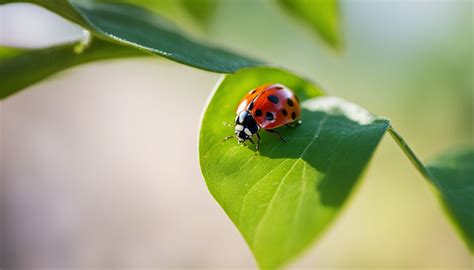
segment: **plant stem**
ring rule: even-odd
[[[433,178],[427,169],[408,145],[398,132],[394,129],[392,125],[390,125],[388,129],[388,131],[391,135],[392,137],[409,159],[412,163],[423,176],[428,180],[434,179]]]

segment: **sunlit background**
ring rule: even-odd
[[[242,237],[208,192],[200,173],[197,157],[197,136],[201,110],[210,91],[220,75],[188,67],[157,57],[147,57],[96,62],[69,69],[2,101],[1,110],[0,265],[19,269],[42,268],[215,268],[255,268],[255,262]],[[469,1],[341,1],[345,49],[339,53],[330,49],[310,31],[269,1],[222,0],[208,29],[204,32],[183,22],[182,27],[193,31],[193,35],[294,71],[322,85],[327,92],[358,103],[377,115],[387,116],[423,160],[428,160],[449,147],[473,142],[473,3]],[[372,161],[359,188],[342,214],[322,239],[289,267],[294,268],[375,268],[473,269],[472,258],[444,214],[428,184],[414,168],[389,136],[385,136]],[[28,47],[40,47],[79,39],[82,33],[80,29],[46,10],[27,4],[0,5],[0,45]]]

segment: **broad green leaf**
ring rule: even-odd
[[[94,39],[89,46],[85,48],[79,54],[77,49],[80,44],[76,43],[63,45],[41,49],[26,49],[0,48],[0,100],[15,93],[23,88],[50,76],[64,69],[87,62],[110,58],[140,56],[145,56],[149,54],[129,47],[103,41],[99,39]]]
[[[272,269],[281,266],[304,250],[308,245],[321,236],[340,211],[350,195],[376,147],[389,125],[387,120],[374,117],[362,108],[338,98],[322,96],[323,92],[311,83],[288,72],[279,69],[266,67],[244,69],[233,75],[226,75],[213,93],[203,116],[200,134],[199,151],[201,170],[211,193],[238,228],[252,251],[259,266],[264,269]],[[224,136],[233,135],[233,129],[223,125],[223,122],[231,122],[235,117],[236,104],[249,90],[266,83],[281,83],[294,90],[303,102],[302,125],[294,128],[280,128],[280,132],[288,139],[289,143],[283,143],[274,136],[261,131],[262,139],[260,155],[255,155],[254,147],[240,147],[235,140],[223,141]]]
[[[472,253],[474,253],[474,146],[469,146],[448,151],[426,165],[421,162],[402,137],[391,126],[389,130],[394,139],[419,171],[434,187],[444,208],[456,227]]]
[[[328,44],[337,49],[342,46],[338,4],[336,0],[278,0],[281,5],[288,10],[290,14],[307,24],[317,32]]]
[[[241,68],[259,65],[260,62],[195,40],[182,33],[172,24],[155,13],[137,6],[120,3],[114,3],[95,0],[68,0],[69,6],[64,4],[65,1],[30,0],[28,1],[46,7],[59,14],[76,22],[88,29],[94,35],[98,35],[109,41],[125,45],[159,55],[180,63],[209,71],[221,73],[233,73]],[[50,4],[58,1],[64,3],[60,5]],[[78,13],[81,19],[72,15]]]

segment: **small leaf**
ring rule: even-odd
[[[389,125],[388,120],[376,118],[360,107],[335,97],[317,97],[324,95],[320,89],[309,82],[283,70],[266,68],[243,69],[234,75],[228,75],[218,84],[204,113],[200,135],[199,152],[201,169],[209,190],[241,232],[261,268],[270,269],[281,266],[297,255],[324,232],[340,211],[347,200],[375,149]],[[253,147],[240,147],[235,140],[223,141],[224,136],[233,135],[233,129],[223,125],[223,121],[230,122],[235,118],[235,110],[238,102],[249,90],[266,83],[281,83],[294,90],[303,102],[302,125],[294,128],[283,127],[278,130],[290,141],[286,145],[272,135],[261,131],[262,139],[260,154],[256,156]]]
[[[427,164],[427,168],[431,176],[430,180],[439,192],[440,199],[444,206],[447,213],[451,216],[461,235],[466,242],[471,252],[474,253],[474,146],[452,150],[443,154],[431,162]]]
[[[0,47],[0,100],[15,93],[23,88],[50,76],[64,69],[87,62],[111,58],[121,57],[144,56],[148,54],[129,47],[103,41],[99,39],[94,39],[90,45],[84,49],[83,53],[76,53],[74,50],[78,43],[74,43],[41,49],[19,49]]]
[[[110,40],[163,56],[172,60],[191,66],[215,72],[226,73],[232,73],[243,67],[255,66],[260,62],[217,48],[195,41],[181,33],[171,24],[155,14],[136,6],[120,4],[101,3],[96,1],[88,1],[70,0],[71,5],[75,8],[78,13],[82,15],[89,24],[91,29]]]
[[[339,9],[337,1],[338,0],[278,0],[280,4],[284,7],[295,17],[306,23],[316,31],[328,44],[337,49],[341,47],[341,39],[339,15]]]

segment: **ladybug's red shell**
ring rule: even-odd
[[[296,121],[300,118],[301,112],[299,101],[293,92],[282,84],[267,84],[256,88],[249,92],[241,101],[237,109],[237,114],[245,110],[249,110],[255,120],[260,127],[264,129],[274,129]]]

